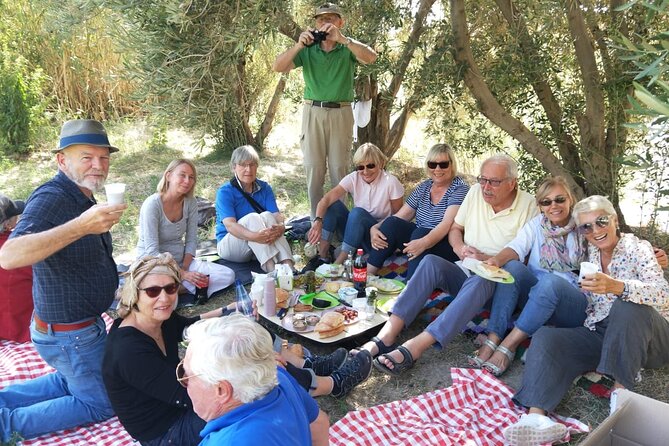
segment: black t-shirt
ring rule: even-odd
[[[179,361],[178,348],[184,328],[200,318],[186,318],[175,313],[162,324],[162,332],[167,354],[166,357],[152,338],[133,327],[119,327],[122,319],[115,320],[107,338],[103,363],[103,379],[112,406],[121,423],[132,437],[141,441],[148,441],[163,435],[175,421],[187,411],[192,411],[192,404],[186,390],[176,380],[175,370]]]

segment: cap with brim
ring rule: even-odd
[[[99,121],[93,120],[71,120],[64,123],[61,130],[58,147],[51,151],[58,152],[70,146],[81,144],[108,148],[110,153],[117,152],[119,149],[111,145],[108,139],[106,131],[103,125]]]
[[[315,11],[313,17],[316,18],[320,15],[327,14],[329,13],[338,15],[341,19],[342,15],[341,9],[336,5],[331,3],[327,3],[318,7]]]
[[[0,223],[3,223],[7,220],[15,216],[21,215],[25,208],[25,202],[18,200],[14,201],[5,196],[0,193]]]

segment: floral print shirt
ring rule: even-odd
[[[615,279],[623,281],[627,284],[629,293],[625,300],[639,304],[653,306],[664,318],[669,320],[669,284],[665,278],[650,244],[631,234],[622,234],[621,238],[614,249],[611,262],[608,266],[609,275]],[[612,293],[600,294],[585,292],[589,302],[586,312],[585,326],[592,330],[596,329],[595,324],[607,317],[614,301],[621,297]],[[589,244],[588,249],[589,261],[601,266],[600,250]]]

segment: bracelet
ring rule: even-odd
[[[318,216],[316,216],[312,221],[312,223],[314,223],[318,221],[323,221],[323,218]]]
[[[624,287],[620,297],[621,300],[627,300],[629,297],[629,287],[627,283],[628,282],[624,282]]]

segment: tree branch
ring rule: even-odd
[[[515,139],[547,169],[552,175],[563,175],[577,196],[583,196],[583,190],[574,180],[571,173],[567,171],[557,158],[542,144],[540,140],[525,127],[522,122],[510,115],[498,102],[484,81],[473,57],[471,49],[464,4],[464,0],[450,0],[451,18],[454,41],[454,59],[463,71],[464,81],[471,93],[476,99],[479,110],[491,121]]]
[[[582,169],[580,164],[579,149],[573,137],[567,131],[563,125],[563,111],[555,96],[550,84],[539,74],[538,70],[525,70],[524,72],[546,114],[549,123],[554,134],[560,156],[567,170],[579,178],[582,173]],[[535,64],[540,58],[536,44],[530,34],[523,16],[511,0],[494,0],[519,42],[521,50],[519,55],[527,62],[528,66]]]

